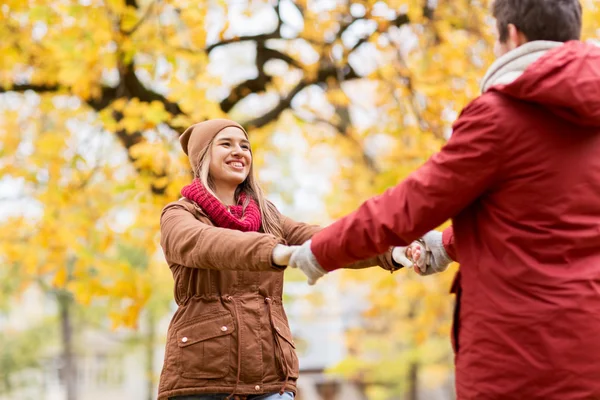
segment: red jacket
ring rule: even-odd
[[[405,245],[452,217],[456,249],[460,264],[460,308],[457,321],[456,383],[458,399],[600,399],[600,49],[578,42],[570,42],[547,53],[512,83],[492,88],[468,105],[455,123],[453,136],[442,149],[404,181],[384,193],[365,202],[357,211],[339,220],[312,238],[312,250],[320,264],[328,270],[383,252],[391,245]]]

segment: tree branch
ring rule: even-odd
[[[320,117],[316,117],[308,120],[296,114],[299,118],[311,123],[321,123],[329,126],[333,128],[342,136],[347,138],[355,144],[361,151],[361,156],[363,161],[365,165],[369,170],[375,174],[379,172],[379,169],[377,165],[376,160],[365,152],[362,145],[357,138],[350,134],[349,135],[348,129],[351,125],[350,121],[345,121],[345,118],[340,114],[340,110],[335,110],[342,120],[341,124],[336,124],[330,121]],[[342,114],[344,113],[342,110]]]
[[[290,56],[277,50],[268,47],[264,47],[263,52],[267,59],[278,59],[286,62],[286,63],[299,69],[303,67],[301,63]]]
[[[61,87],[58,85],[46,85],[24,84],[19,85],[14,85],[7,88],[0,88],[0,93],[13,92],[25,92],[29,90],[39,93],[58,93],[62,90],[67,91],[71,89],[67,87]],[[113,101],[116,99],[116,88],[113,88],[104,86],[101,90],[103,94],[98,98],[91,98],[84,101],[96,111],[100,111],[108,106]]]
[[[129,36],[135,32],[147,19],[150,16],[153,9],[156,3],[156,0],[149,5],[144,14],[132,28],[126,31],[123,31],[124,34]]]
[[[316,83],[320,82],[325,83],[330,78],[334,78],[337,80],[344,81],[361,78],[352,67],[348,63],[344,66],[338,69],[335,65],[330,65],[326,67],[319,70],[317,76]]]
[[[432,20],[434,17],[435,8],[430,5],[430,1],[428,0],[424,0],[423,13],[424,17],[430,20]]]
[[[140,143],[146,140],[140,131],[131,133],[122,129],[115,132],[116,136],[123,145],[127,152],[128,158],[134,165],[137,160],[131,153],[131,148],[135,145]],[[159,172],[149,171],[136,167],[137,172],[141,175],[150,173],[154,178],[159,179],[167,176],[166,170]],[[159,187],[153,183],[149,186],[153,194],[159,196],[164,195],[166,187]],[[116,121],[123,119],[123,114],[119,112],[114,112],[113,116]]]
[[[265,91],[268,84],[272,82],[272,76],[265,74],[264,67],[266,62],[272,59],[280,59],[297,68],[302,69],[302,65],[297,61],[288,55],[277,50],[265,47],[263,42],[257,42],[256,67],[259,75],[255,78],[247,80],[239,84],[231,90],[229,96],[220,102],[220,107],[224,112],[228,112],[241,100],[251,93],[260,93]]]
[[[243,126],[249,130],[253,128],[259,128],[266,125],[271,122],[277,119],[284,110],[290,107],[293,99],[299,92],[310,85],[310,83],[302,79],[285,97],[280,99],[280,101],[274,108],[263,115],[259,117],[246,122],[242,124]]]
[[[281,28],[283,24],[283,21],[280,14],[280,4],[279,0],[278,0],[274,7],[274,11],[276,15],[278,21],[277,26],[272,32],[254,35],[250,35],[240,36],[224,40],[210,45],[205,48],[205,53],[210,54],[215,48],[235,43],[244,42],[248,41],[263,42],[270,39],[281,39]]]
[[[110,105],[113,101],[117,99],[117,88],[109,87],[102,87],[102,95],[98,98],[91,98],[86,101],[89,106],[98,112],[104,109]]]
[[[345,32],[356,22],[360,20],[364,20],[366,18],[364,17],[356,17],[358,18],[353,18],[349,19],[347,23],[341,25],[339,30],[336,36],[336,39],[340,39]]]
[[[390,26],[400,27],[402,25],[410,23],[410,20],[407,14],[399,14],[395,19],[391,21]],[[351,48],[350,53],[351,53],[363,44],[369,40],[374,32],[362,38]]]
[[[133,70],[133,65],[129,65],[122,77],[119,88],[104,86],[101,89],[101,95],[97,98],[92,98],[83,100],[96,111],[100,111],[106,108],[115,100],[120,97],[131,98],[136,97],[145,102],[159,101],[164,104],[165,109],[173,115],[179,115],[184,114],[177,103],[172,102],[168,100],[163,96],[153,91],[146,88],[138,79]],[[39,93],[58,93],[62,90],[69,91],[70,88],[57,85],[20,84],[11,86],[7,88],[0,88],[0,93],[13,92],[24,92],[30,90]]]
[[[229,96],[220,102],[220,106],[221,110],[227,113],[241,100],[249,94],[254,93],[260,93],[265,91],[267,84],[272,81],[272,77],[263,73],[256,78],[244,81],[231,90]]]
[[[134,64],[125,65],[121,78],[120,86],[117,89],[117,94],[121,97],[133,98],[136,97],[142,101],[147,102],[158,101],[162,103],[167,111],[173,115],[177,115],[184,114],[177,103],[172,102],[165,98],[164,96],[146,88],[139,80],[136,75],[134,69]]]
[[[281,38],[280,33],[276,30],[272,32],[264,34],[252,35],[235,37],[233,38],[224,40],[213,44],[205,48],[205,53],[210,54],[215,48],[235,43],[250,41],[263,42],[270,39],[276,39]]]
[[[283,111],[291,106],[291,103],[296,94],[305,88],[313,84],[320,83],[326,83],[329,78],[334,78],[337,80],[340,76],[344,80],[348,80],[355,79],[360,77],[349,64],[343,67],[341,71],[333,65],[328,66],[319,70],[316,78],[314,81],[302,80],[292,89],[288,95],[280,99],[280,102],[274,108],[263,115],[247,122],[245,124],[249,129],[261,127],[269,123],[278,118]]]
[[[278,28],[270,33],[235,38],[216,43],[206,48],[207,53],[218,47],[242,41],[255,41],[257,46],[256,66],[258,73],[258,77],[242,82],[232,89],[227,97],[220,102],[220,109],[227,113],[231,111],[237,103],[250,94],[264,92],[273,78],[264,72],[264,64],[271,59],[280,59],[297,68],[302,68],[301,64],[290,56],[284,53],[265,46],[265,41],[274,38],[280,38],[279,29],[282,22],[278,13],[279,22]],[[287,96],[282,97],[278,105],[267,113],[248,122],[248,126],[263,126],[279,116],[284,109],[290,106],[294,96],[305,87],[317,83],[326,83],[328,79],[333,78],[341,82],[342,81],[361,78],[349,63],[340,69],[331,63],[322,61],[314,81],[302,80]],[[409,17],[405,14],[401,14],[391,21],[390,25],[399,26],[409,23]],[[341,25],[336,37],[339,38],[353,23],[365,17],[352,18],[352,19]],[[360,39],[349,52],[349,54],[371,38],[372,34]],[[279,2],[276,7],[276,12],[279,5]]]
[[[274,11],[278,20],[277,25],[277,26],[274,32],[276,32],[280,37],[281,29],[282,25],[283,27],[283,21],[281,17],[280,10],[280,0],[277,0],[277,1],[274,7]]]
[[[6,88],[0,87],[0,93],[13,92],[24,92],[29,90],[41,93],[58,92],[61,88],[57,85],[46,85],[24,84],[18,85],[13,85]]]

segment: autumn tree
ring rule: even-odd
[[[76,340],[74,307],[94,305],[96,299],[104,299],[115,325],[136,326],[141,309],[155,298],[167,303],[170,290],[164,283],[170,276],[155,253],[159,219],[147,217],[158,215],[161,207],[144,182],[137,182],[135,170],[112,134],[89,123],[86,115],[73,116],[68,98],[11,98],[11,104],[5,108],[1,125],[3,173],[10,176],[15,191],[8,194],[22,203],[2,221],[0,239],[1,276],[7,291],[3,293],[3,305],[9,302],[4,296],[16,296],[34,284],[57,304],[65,379],[69,399],[76,399],[76,370],[74,348]]]
[[[175,139],[189,124],[209,118],[228,117],[241,121],[250,132],[259,166],[277,160],[282,171],[289,169],[280,153],[281,141],[300,137],[306,150],[291,149],[291,154],[316,161],[334,160],[329,176],[333,186],[325,200],[333,218],[350,211],[364,199],[398,182],[442,145],[459,110],[478,93],[478,80],[492,61],[492,27],[487,0],[362,0],[256,0],[252,1],[98,0],[27,1],[5,0],[0,7],[0,92],[5,92],[0,124],[0,176],[26,181],[27,194],[40,208],[37,218],[12,218],[13,237],[3,237],[2,255],[10,262],[17,260],[25,281],[42,278],[82,303],[100,295],[129,300],[125,312],[113,316],[118,323],[132,323],[160,280],[149,280],[150,273],[117,256],[116,239],[153,261],[156,248],[157,216],[162,205],[175,198],[190,175]],[[447,334],[450,306],[446,293],[449,274],[423,280],[403,271],[392,276],[370,274],[364,279],[372,284],[374,310],[368,315],[370,327],[393,316],[397,322],[377,332],[370,328],[359,332],[374,338],[399,338],[387,342],[396,349],[355,347],[355,357],[385,353],[391,364],[403,366],[406,385],[389,368],[387,374],[377,368],[372,381],[394,392],[415,392],[419,364],[447,364],[448,346],[436,351],[436,360],[424,360],[432,341]],[[79,154],[67,143],[76,132],[87,140],[108,136],[129,165],[111,166],[108,156],[97,164],[87,165],[90,156]],[[597,1],[584,0],[586,37],[594,38],[600,16]],[[134,216],[122,233],[102,224],[117,206]],[[281,184],[281,174],[265,181],[270,190],[290,199],[290,187]],[[341,368],[350,376],[365,375],[362,368]],[[165,271],[150,261],[145,267]],[[94,270],[108,271],[108,275],[93,275]],[[111,275],[110,286],[99,277]]]

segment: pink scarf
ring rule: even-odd
[[[206,189],[199,179],[195,178],[191,184],[187,185],[182,189],[181,194],[185,197],[196,202],[204,211],[215,225],[219,227],[243,231],[246,232],[259,230],[261,226],[261,215],[260,210],[256,202],[250,198],[245,208],[244,207],[247,197],[245,193],[240,194],[237,205],[227,207]]]

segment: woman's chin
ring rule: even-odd
[[[247,175],[246,175],[242,173],[238,174],[230,174],[230,175],[226,177],[227,182],[232,185],[236,186],[242,184],[246,179]]]
[[[237,186],[244,182],[247,178],[248,174],[242,171],[239,172],[235,171],[222,171],[221,173],[212,175],[213,181],[217,186],[223,185],[228,186]]]

